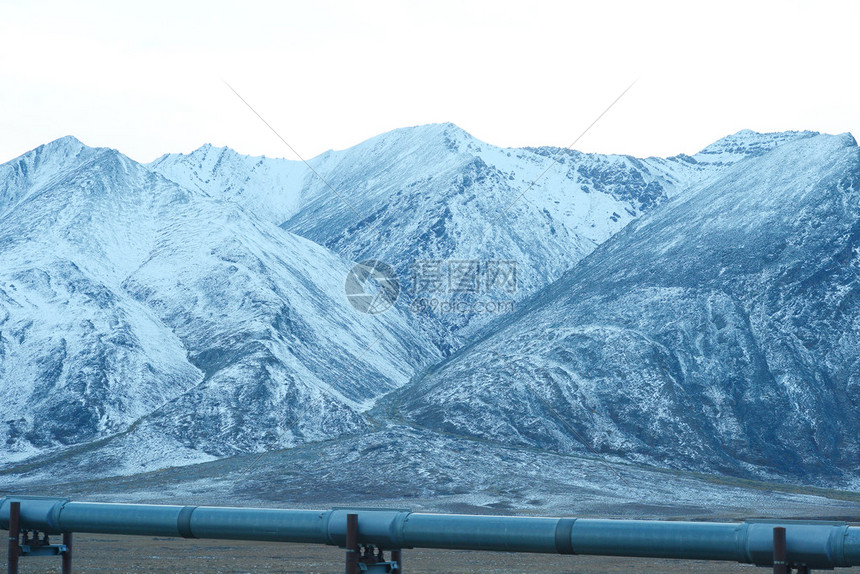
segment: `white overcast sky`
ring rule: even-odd
[[[89,145],[113,147],[142,162],[168,152],[187,152],[207,142],[255,155],[294,157],[221,81],[228,81],[289,143],[308,159],[328,149],[341,149],[394,128],[450,120],[484,141],[501,146],[569,145],[634,79],[639,81],[575,147],[582,150],[645,156],[695,152],[721,136],[746,128],[762,131],[804,129],[860,135],[860,35],[860,2],[507,2],[501,1],[365,2],[159,2],[50,2],[3,0],[0,4],[0,163],[62,135],[73,134]]]

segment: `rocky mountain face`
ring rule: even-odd
[[[0,418],[0,473],[11,480],[124,475],[306,444],[329,465],[306,479],[323,484],[352,447],[388,453],[379,476],[402,468],[395,442],[411,453],[428,451],[415,468],[423,481],[435,481],[435,449],[456,450],[465,472],[483,472],[471,454],[489,441],[511,468],[528,468],[532,448],[542,450],[548,467],[569,454],[586,457],[572,466],[603,466],[595,476],[634,464],[821,483],[857,479],[860,365],[858,148],[850,137],[798,132],[768,134],[740,131],[691,156],[638,159],[547,148],[500,149],[477,140],[450,123],[397,130],[343,151],[328,152],[308,162],[325,183],[302,162],[242,156],[226,148],[203,147],[187,155],[169,154],[144,167],[113,150],[88,148],[73,138],[59,139],[0,166],[0,398],[9,407]],[[362,313],[344,293],[354,262],[373,258],[391,263],[402,292],[396,304],[382,313]],[[418,302],[467,302],[446,310]],[[516,303],[485,313],[477,303]],[[442,493],[441,485],[424,488],[410,478],[410,489]],[[508,271],[489,281],[491,267]]]
[[[860,151],[851,135],[802,137],[732,166],[704,186],[681,195],[621,231],[508,318],[490,327],[484,336],[404,389],[394,412],[412,423],[448,433],[557,451],[598,454],[614,459],[735,474],[856,477],[860,455],[860,166]],[[707,155],[726,156],[735,146],[713,146]]]
[[[605,156],[555,148],[503,149],[481,142],[453,124],[437,124],[390,131],[344,151],[328,152],[308,162],[324,181],[300,162],[242,156],[227,148],[203,147],[187,155],[169,153],[149,166],[176,182],[234,201],[258,215],[329,248],[352,260],[381,259],[394,267],[404,288],[403,296],[419,314],[437,317],[456,337],[467,338],[495,317],[494,308],[511,309],[511,305],[487,306],[487,302],[517,303],[547,285],[628,223],[680,192],[745,158],[752,157],[783,142],[812,135],[809,131],[766,135],[740,131],[693,156],[639,159],[628,156]],[[499,288],[486,280],[485,272],[495,269],[485,262],[515,262],[517,285]],[[428,262],[442,263],[442,280],[427,290]],[[466,284],[461,287],[462,273],[452,280],[450,262],[465,262]],[[452,301],[469,303],[450,311]]]
[[[246,213],[232,203],[183,188],[113,150],[87,148],[72,138],[63,138],[4,165],[3,219],[0,228],[0,377],[5,414],[0,421],[4,463],[73,447],[106,448],[104,441],[122,441],[125,447],[111,471],[135,471],[154,463],[163,466],[242,452],[278,448],[363,430],[368,425],[360,414],[380,395],[406,383],[417,367],[438,360],[441,352],[411,326],[408,316],[394,308],[382,316],[360,313],[344,298],[342,282],[353,264],[325,248]]]

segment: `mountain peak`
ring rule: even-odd
[[[414,128],[429,134],[439,134],[449,138],[461,140],[472,140],[477,139],[468,132],[455,124],[451,122],[445,122],[443,123],[437,123],[427,124]]]
[[[451,152],[457,153],[470,146],[479,146],[483,143],[457,125],[449,122],[425,124],[394,129],[371,138],[362,142],[350,149],[354,150],[371,149],[376,153],[380,153],[382,149],[392,150],[399,150],[397,153],[410,149],[414,150],[421,149],[424,154],[430,153],[447,154]]]
[[[108,151],[108,148],[94,148],[87,146],[73,136],[68,135],[39,146],[0,166],[0,213],[9,209],[71,169],[81,165],[97,155]]]
[[[179,154],[182,155],[187,155],[193,157],[206,157],[212,155],[224,155],[239,156],[240,154],[228,146],[216,146],[210,143],[206,143],[188,154]]]
[[[819,132],[811,131],[793,131],[760,133],[749,129],[743,129],[735,133],[724,137],[709,145],[694,156],[697,161],[709,163],[732,163],[746,157],[759,156],[782,144],[819,135]]]
[[[72,155],[76,155],[85,148],[90,149],[98,149],[96,148],[91,148],[72,135],[66,135],[42,145],[27,153],[45,154],[49,154],[53,155],[59,153],[67,156]]]
[[[49,142],[45,145],[67,145],[86,146],[79,139],[72,135],[66,135]]]
[[[256,163],[265,156],[247,156],[239,153],[227,146],[215,146],[210,143],[206,143],[188,153],[166,153],[148,164],[149,169],[157,169],[178,163],[189,162],[200,168],[205,168],[211,171],[219,169],[226,159],[235,168],[239,165],[246,165]]]
[[[476,138],[455,124],[450,122],[442,123],[431,123],[395,129],[370,139],[383,138],[387,140],[394,139],[421,139],[425,141],[431,141],[444,138],[445,141],[457,141],[459,142],[476,140]]]
[[[842,138],[848,145],[854,147],[858,146],[858,142],[852,133],[848,132],[845,132],[838,135],[838,137]]]

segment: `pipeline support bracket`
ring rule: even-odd
[[[62,557],[62,574],[71,574],[71,561],[72,539],[71,533],[63,533],[63,544],[52,544],[48,534],[32,529],[20,529],[20,502],[15,501],[10,504],[9,548],[8,567],[9,574],[18,574],[20,557],[53,557],[58,556]]]
[[[346,515],[346,542],[345,546],[346,554],[346,574],[403,574],[402,563],[402,553],[401,549],[391,550],[391,560],[386,560],[383,548],[370,543],[358,544],[358,514],[351,513]]]

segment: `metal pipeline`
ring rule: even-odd
[[[273,541],[345,546],[347,514],[358,513],[358,542],[388,549],[431,548],[734,561],[768,567],[773,564],[773,527],[785,526],[788,561],[822,569],[860,565],[860,527],[839,522],[771,521],[749,521],[741,523],[720,523],[466,515],[415,513],[405,510],[354,509],[336,508],[328,511],[73,502],[67,499],[12,496],[0,499],[0,528],[8,531],[10,502],[21,502],[21,528],[55,534],[71,532],[197,538]]]

